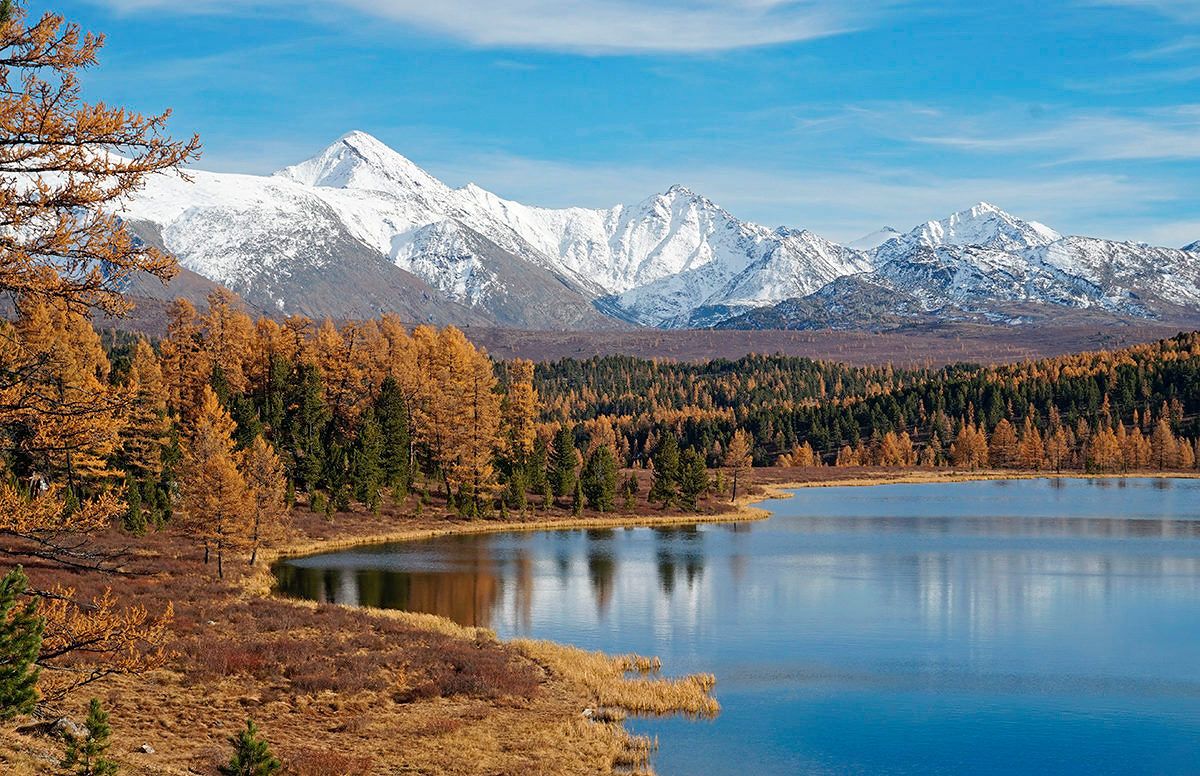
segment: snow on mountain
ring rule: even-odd
[[[352,131],[312,158],[266,177],[192,171],[192,181],[157,175],[121,213],[141,233],[179,256],[185,268],[231,287],[259,306],[287,311],[355,316],[400,307],[417,316],[540,328],[594,328],[620,320],[665,327],[711,325],[788,300],[809,300],[787,305],[788,321],[808,310],[827,309],[853,322],[878,314],[891,292],[922,316],[964,312],[988,319],[1005,319],[1014,304],[1097,310],[1141,317],[1200,308],[1200,274],[1194,254],[1200,243],[1179,250],[1061,235],[1041,223],[1019,219],[986,202],[902,233],[888,227],[841,247],[807,230],[767,227],[742,220],[687,187],[676,186],[632,205],[598,209],[534,207],[502,198],[475,185],[453,189],[368,134]]]
[[[1183,247],[1182,250],[1192,252],[1200,252],[1200,240],[1197,241]]]
[[[853,241],[846,243],[845,246],[854,250],[867,251],[873,250],[889,240],[901,236],[901,232],[889,226],[886,226],[881,229],[859,238]]]
[[[1047,245],[1061,238],[1060,234],[1040,223],[1032,221],[1023,221],[988,203],[982,202],[968,209],[957,212],[944,219],[925,223],[900,238],[900,242],[911,247],[921,246],[933,248],[946,245],[979,246],[1009,251]]]

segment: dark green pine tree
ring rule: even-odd
[[[223,776],[270,776],[282,771],[282,764],[271,752],[267,741],[261,736],[257,727],[253,721],[248,719],[245,728],[236,735],[230,738],[230,742],[234,747],[234,754],[229,763],[219,770]]]
[[[138,481],[132,473],[126,474],[125,493],[127,506],[123,521],[124,527],[133,534],[140,535],[145,532],[147,521],[141,495],[142,489]]]
[[[636,474],[632,472],[622,486],[623,502],[623,507],[626,512],[632,513],[636,508],[636,498],[639,488],[639,483]]]
[[[545,490],[548,483],[547,473],[548,461],[548,451],[544,441],[539,436],[535,441],[527,467],[527,486],[529,491],[536,494],[542,494]]]
[[[572,511],[575,516],[578,516],[582,514],[584,503],[583,493],[581,484],[579,480],[575,479],[572,503]]]
[[[690,511],[697,511],[699,500],[704,497],[709,488],[709,478],[703,457],[693,448],[689,448],[684,454],[680,472],[679,492],[681,506]]]
[[[94,698],[89,701],[89,710],[85,725],[85,734],[82,738],[72,737],[68,738],[66,752],[62,764],[64,768],[71,769],[76,776],[112,776],[117,773],[117,764],[105,756],[110,744],[111,729],[108,723],[109,715],[103,709],[98,699]]]
[[[600,444],[589,456],[582,473],[582,489],[589,507],[600,512],[612,512],[615,506],[617,479],[617,467],[612,451],[608,445]]]
[[[311,490],[319,484],[324,469],[325,433],[329,420],[329,413],[324,400],[324,387],[316,367],[309,364],[301,364],[288,386],[286,405],[288,409],[284,422],[286,432],[281,447],[291,461],[291,473],[297,484],[306,490]]]
[[[577,454],[575,446],[574,434],[570,428],[561,424],[554,437],[549,459],[548,476],[555,496],[561,498],[573,493],[576,483],[576,476]]]
[[[505,484],[503,504],[518,512],[523,512],[526,508],[528,501],[528,479],[525,466],[513,465],[512,470],[508,473]]]
[[[37,602],[31,599],[22,603],[21,598],[25,593],[29,581],[19,565],[0,580],[0,722],[32,712],[38,697],[36,687],[39,672],[35,662],[41,649],[44,621],[37,614]]]
[[[648,496],[649,500],[660,502],[664,508],[669,508],[677,502],[679,494],[680,463],[678,442],[672,433],[665,433],[659,443],[654,455],[653,482]]]
[[[412,440],[409,426],[408,409],[402,392],[397,382],[390,376],[384,379],[376,405],[376,417],[380,427],[383,444],[381,458],[384,482],[400,496],[406,495],[411,486],[412,478],[411,466],[412,454]]]
[[[378,499],[379,491],[384,479],[384,473],[382,461],[385,444],[382,432],[373,410],[368,408],[360,419],[356,443],[352,455],[353,482],[355,498],[363,504],[373,505]]]

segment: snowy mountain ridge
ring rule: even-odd
[[[264,177],[191,171],[192,181],[158,176],[128,202],[122,215],[146,236],[176,254],[187,269],[233,288],[260,306],[286,312],[364,314],[421,296],[420,314],[435,318],[443,307],[499,324],[531,328],[593,328],[616,319],[650,326],[708,326],[786,301],[812,297],[834,281],[855,276],[859,282],[838,285],[838,306],[847,308],[865,288],[905,295],[907,307],[928,314],[966,310],[1000,320],[1007,305],[1024,304],[1102,310],[1121,315],[1153,318],[1161,306],[1200,310],[1200,281],[1193,252],[1063,235],[1038,222],[1021,220],[986,202],[901,233],[890,227],[843,246],[806,230],[768,227],[741,220],[700,194],[678,185],[633,204],[600,209],[538,207],[507,200],[473,184],[453,189],[370,135],[356,131],[343,136],[313,158]],[[887,294],[871,291],[875,307]],[[355,303],[355,296],[371,297],[370,305]]]

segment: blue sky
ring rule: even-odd
[[[688,185],[745,219],[812,229],[833,239],[849,240],[886,224],[902,229],[985,200],[1064,231],[1177,246],[1200,237],[1200,0],[1017,0],[983,3],[942,0],[363,0],[28,0],[32,12],[52,9],[109,36],[100,67],[84,80],[89,98],[121,102],[145,111],[174,107],[174,133],[200,132],[206,150],[200,168],[263,173],[311,156],[349,129],[365,129],[452,185],[473,181],[503,196],[535,204],[600,206],[637,201],[676,182]]]

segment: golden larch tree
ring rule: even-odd
[[[204,542],[206,563],[211,549],[216,551],[219,577],[223,577],[224,552],[242,548],[248,543],[250,535],[248,521],[250,507],[245,479],[238,467],[233,438],[236,425],[210,388],[206,385],[202,391],[200,405],[190,432],[184,441],[179,476],[178,524],[189,534]]]
[[[122,198],[139,188],[149,174],[175,169],[198,154],[198,138],[175,142],[164,133],[168,113],[148,117],[123,108],[83,102],[78,72],[95,65],[103,39],[49,12],[31,24],[22,4],[10,4],[7,17],[0,22],[0,222],[4,238],[0,250],[0,290],[34,299],[54,299],[82,313],[95,306],[110,314],[123,314],[131,306],[119,289],[138,272],[169,280],[176,271],[175,261],[151,245],[135,240],[114,210]]]
[[[170,427],[167,411],[166,387],[158,358],[148,341],[143,337],[138,339],[133,352],[127,383],[129,407],[127,421],[121,433],[122,449],[127,466],[143,478],[156,479],[162,472],[162,450],[167,441]]]
[[[730,474],[732,486],[731,500],[736,501],[740,479],[744,473],[750,469],[753,463],[753,439],[749,433],[742,429],[737,429],[732,436],[728,445],[725,450],[724,463]]]
[[[259,435],[241,455],[241,469],[246,485],[251,513],[249,537],[251,548],[250,564],[256,563],[258,551],[262,543],[278,537],[282,530],[286,515],[285,500],[285,479],[283,465],[271,444]]]
[[[124,410],[120,395],[108,384],[110,365],[99,338],[89,320],[59,300],[45,300],[33,297],[20,299],[18,317],[13,332],[15,348],[10,352],[22,363],[7,366],[22,374],[24,379],[3,401],[16,409],[8,418],[26,426],[30,432],[22,442],[27,453],[44,468],[43,475],[64,483],[77,497],[95,486],[107,484],[114,474],[107,462],[116,448]]]
[[[537,434],[536,428],[539,399],[533,380],[534,374],[534,366],[532,361],[518,359],[509,363],[507,389],[503,404],[504,435],[508,450],[514,461],[523,462],[528,461],[533,449]]]

